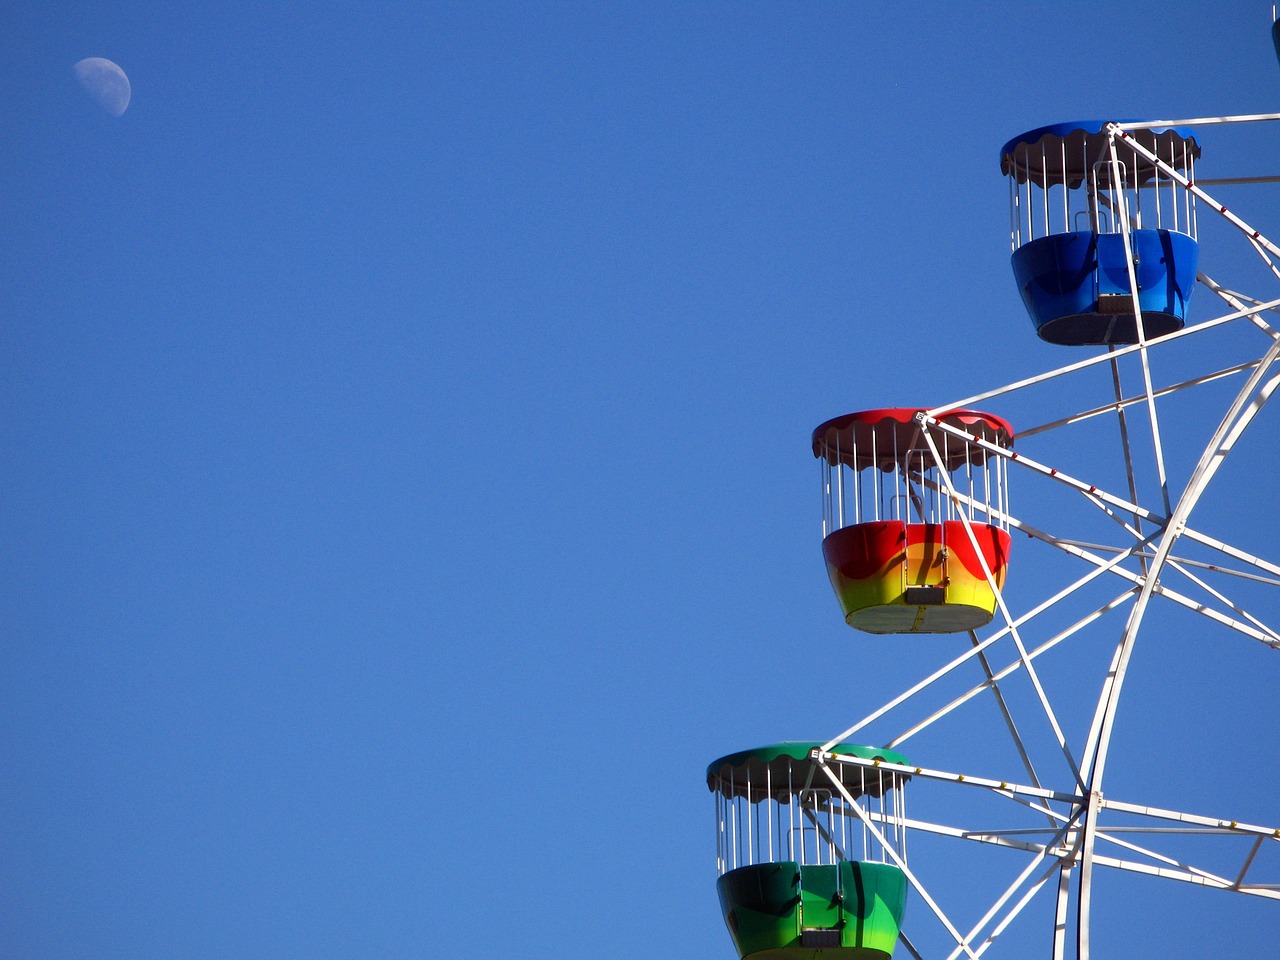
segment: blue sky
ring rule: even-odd
[[[0,286],[0,550],[4,636],[0,674],[0,943],[13,958],[733,957],[715,902],[712,809],[702,772],[714,757],[763,742],[834,735],[916,677],[944,640],[866,638],[843,627],[823,571],[811,428],[851,409],[944,402],[1068,362],[1063,350],[1037,341],[1011,281],[1001,144],[1026,129],[1075,117],[1190,117],[1273,111],[1280,77],[1261,3],[984,4],[552,3],[73,5],[53,2],[11,11],[2,41],[4,281]],[[1154,622],[1117,738],[1115,788],[1131,798],[1189,809],[1277,824],[1275,653],[1184,620]],[[1099,956],[1268,955],[1280,925],[1274,904],[1129,877],[1105,890]],[[1207,508],[1206,524],[1273,559],[1276,410],[1264,410]],[[1222,177],[1278,173],[1275,126],[1206,132],[1203,167]],[[133,82],[128,112],[112,118],[78,88],[70,67],[89,55],[116,60]],[[1202,234],[1204,270],[1273,297],[1256,256]],[[929,766],[951,768],[949,749],[996,735],[989,713],[973,713],[927,744]],[[1094,650],[1065,658],[1063,700],[1089,704],[1101,679]],[[1280,234],[1274,187],[1231,193],[1232,206],[1271,236]],[[1010,587],[1029,591],[1060,573],[1029,550],[1014,559]],[[1007,940],[1039,949],[1049,936],[1038,913],[1010,930]],[[974,881],[958,860],[935,880],[961,903]],[[1192,412],[1169,428],[1175,449],[1191,451],[1203,428]],[[1000,407],[1017,426],[1056,406]],[[1079,469],[1115,467],[1091,446]]]

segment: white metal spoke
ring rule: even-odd
[[[1040,786],[1040,781],[1035,771],[1033,762],[1018,730],[1014,719],[984,652],[979,652],[978,658],[983,671],[987,679],[987,685],[991,691],[1029,777],[1034,785]],[[969,631],[973,646],[978,647],[980,643],[975,632]]]
[[[1114,890],[1093,884],[1104,872],[1174,880],[1184,885],[1280,901],[1280,828],[1112,800],[1104,795],[1112,745],[1122,690],[1139,684],[1135,647],[1148,630],[1185,634],[1188,622],[1205,657],[1234,656],[1222,637],[1241,636],[1280,650],[1274,603],[1254,607],[1280,586],[1280,563],[1229,543],[1247,510],[1232,501],[1204,511],[1200,529],[1189,524],[1207,489],[1280,384],[1280,297],[1248,296],[1197,272],[1212,317],[1184,324],[1189,285],[1181,250],[1194,250],[1210,211],[1224,221],[1249,270],[1280,281],[1280,247],[1205,191],[1210,185],[1280,181],[1272,177],[1197,178],[1200,144],[1170,127],[1280,120],[1277,114],[1083,127],[1047,126],[1011,143],[1001,160],[1009,176],[1015,269],[1040,336],[1047,342],[1096,347],[1032,376],[1011,365],[1013,381],[923,411],[866,411],[815,431],[814,447],[846,437],[824,466],[824,536],[846,523],[843,484],[881,504],[889,520],[939,526],[930,531],[869,528],[857,536],[893,538],[905,594],[884,593],[909,608],[863,614],[852,598],[877,596],[856,552],[835,560],[856,538],[825,548],[849,623],[873,635],[900,622],[956,637],[919,669],[920,678],[810,753],[813,768],[843,797],[856,832],[879,844],[945,931],[899,933],[904,955],[953,959],[1001,954],[1015,922],[1042,890],[1050,890],[1053,960],[1090,960],[1093,907]],[[987,895],[959,915],[922,864],[889,839],[901,835],[936,837],[918,848],[959,844],[990,883]],[[860,775],[848,765],[945,796],[948,786],[970,788],[924,813],[850,794]],[[985,724],[981,741],[967,739],[954,770],[939,769],[927,751],[948,749],[944,727],[975,722]],[[1059,257],[1063,265],[1094,257],[1094,304],[1087,305],[1088,287],[1052,288],[1049,273]],[[899,764],[831,751],[850,738],[920,752]],[[1023,550],[986,536],[993,530],[1028,537],[1030,556],[1049,560],[1026,577],[1011,573]],[[1154,738],[1181,701],[1171,698],[1142,712]],[[1202,758],[1206,779],[1188,782],[1187,797],[1218,783],[1217,755]],[[885,519],[866,504],[850,509],[853,524]],[[1156,696],[1149,686],[1179,664],[1161,664],[1149,673],[1143,695]],[[1063,246],[1021,250],[1054,234],[1068,234]],[[1167,268],[1168,307],[1153,281]],[[1031,426],[1020,426],[1017,405],[1034,410]],[[903,431],[900,423],[913,412],[919,429]],[[875,425],[892,413],[896,434]],[[821,838],[825,813],[810,817]]]
[[[1235,291],[1228,290],[1222,287],[1202,272],[1197,274],[1197,281],[1211,290],[1235,310],[1245,309],[1247,304],[1259,305],[1260,301]],[[1260,330],[1275,339],[1280,338],[1280,332],[1268,324],[1259,315],[1255,314],[1249,318]]]
[[[1013,393],[1028,387],[1035,386],[1109,361],[1113,357],[1122,357],[1138,352],[1139,344],[1115,349],[1113,353],[1099,354],[1087,359],[1075,362],[1045,373],[1026,378],[928,410],[926,414],[931,417],[939,416],[949,410],[964,408]],[[1234,312],[1193,325],[1187,325],[1180,330],[1162,336],[1155,346],[1160,347],[1185,338],[1210,332],[1223,325],[1280,307],[1280,298],[1239,309]]]
[[[1194,874],[1202,877],[1208,881],[1217,883],[1223,886],[1230,886],[1230,881],[1209,871],[1194,867],[1187,863],[1166,855],[1161,854],[1115,835],[1114,831],[1100,824],[1097,834],[1097,840],[1113,844],[1167,866],[1175,867],[1187,873]]]
[[[1150,366],[1150,358],[1145,330],[1131,239],[1131,228],[1127,201],[1122,195],[1116,211],[1121,228],[1120,233],[1123,240],[1131,303],[1134,315],[1141,367],[1155,462],[1165,515],[1171,513],[1171,504]],[[1107,139],[1111,162],[1112,183],[1122,185],[1124,181],[1122,176],[1116,150],[1116,140],[1114,134]],[[1136,490],[1132,474],[1127,433],[1123,428],[1126,463],[1131,491]],[[1112,371],[1118,370],[1115,351],[1110,350]],[[1117,401],[1121,396],[1117,379],[1116,384]],[[1135,513],[1135,522],[1139,519]],[[1136,500],[1136,492],[1132,499]]]
[[[1249,237],[1247,240],[1272,274],[1278,279],[1280,279],[1280,269],[1268,254],[1268,250],[1260,243],[1259,238]]]
[[[1208,484],[1240,436],[1280,381],[1278,377],[1264,383],[1263,378],[1280,352],[1279,341],[1272,344],[1263,360],[1237,396],[1203,453],[1171,517],[1151,566],[1150,576],[1137,597],[1119,647],[1115,667],[1107,676],[1099,702],[1101,710],[1095,736],[1092,731],[1089,739],[1095,750],[1089,786],[1092,797],[1084,824],[1081,864],[1081,892],[1077,915],[1081,943],[1086,945],[1079,960],[1087,960],[1087,940],[1090,914],[1089,891],[1100,795],[1111,731],[1128,663],[1139,628],[1165,562],[1181,530]]]
[[[960,517],[986,581],[992,591],[1009,633],[1060,749],[1078,783],[1084,784],[1082,773],[1072,752],[1040,679],[1023,643],[1014,617],[1008,608],[977,540],[968,517],[961,511]],[[929,431],[925,430],[922,434],[939,469],[939,473],[947,489],[948,495],[955,498],[957,494],[942,457]]]
[[[1165,518],[1117,496],[1030,458],[995,446],[977,438],[971,438],[974,444],[982,447],[989,455],[1006,457],[1023,468],[1052,479],[1078,491],[1098,499],[1119,510],[1135,513],[1163,528],[1167,522]],[[1280,565],[1267,561],[1200,532],[1185,524],[1180,530],[1179,536],[1213,549],[1242,562],[1280,577]],[[996,515],[1021,531],[1056,546],[1072,542],[1067,540],[1060,541],[1012,517],[997,513]],[[1255,375],[1275,360],[1273,348],[1260,360],[1250,365]],[[970,436],[944,423],[938,423],[937,429],[963,437]]]
[[[900,931],[899,934],[899,940],[915,960],[924,960],[921,954],[910,940],[905,933]]]
[[[982,954],[989,948],[1040,890],[1055,871],[1059,869],[1056,863],[1049,866],[1038,880],[1028,888],[1021,899],[1008,911],[1003,919],[993,929],[991,933],[980,947],[977,953]]]
[[[1142,157],[1159,169],[1163,175],[1180,184],[1211,209],[1219,214],[1249,239],[1258,242],[1274,255],[1280,256],[1280,250],[1246,222],[1208,194],[1179,171],[1170,166],[1128,134],[1122,126],[1113,123],[1107,125],[1107,132],[1113,135],[1118,134],[1126,145],[1135,153]],[[1259,115],[1248,119],[1275,119],[1275,116]]]
[[[1094,854],[1094,864],[1124,871],[1168,879],[1178,880],[1192,884],[1237,892],[1242,894],[1280,900],[1280,890],[1267,886],[1247,886],[1237,887],[1229,882],[1214,880],[1199,873],[1163,866],[1158,866],[1123,860],[1102,854]]]
[[[972,945],[975,938],[998,916],[1005,905],[1012,899],[1043,863],[1046,855],[1044,850],[1034,856],[1016,878],[997,899],[966,936],[964,946]],[[1014,911],[999,925],[993,930],[992,934],[979,948],[977,952],[981,955],[1020,910],[1040,888],[1053,869],[1049,869],[1041,878],[1039,882],[1031,886],[1024,897],[1016,903]],[[1064,836],[1067,829],[1065,824],[1050,842],[1048,847]],[[948,956],[947,960],[954,960],[960,953],[962,947],[958,946]]]
[[[825,764],[838,763],[877,769],[887,772],[896,772],[915,778],[932,779],[979,788],[985,788],[1020,796],[1071,803],[1082,803],[1084,798],[1080,793],[1070,793],[1002,780],[996,780],[917,766],[896,764],[880,760],[869,760],[849,755],[828,753],[823,747],[814,750],[814,760],[820,760]]]
[[[1280,579],[1190,558],[1171,553],[1169,563],[1202,570],[1225,576],[1273,586],[1280,586]],[[1129,554],[1131,549],[1113,545],[1056,538],[1056,543],[1073,546],[1089,551]],[[1150,558],[1153,554],[1141,551],[1141,555]]]
[[[886,743],[888,748],[896,748],[915,735],[951,713],[957,708],[982,693],[994,682],[1005,679],[1021,668],[1023,664],[1019,658],[992,675],[989,681],[976,685],[954,699],[937,711]],[[1075,634],[1088,625],[1132,598],[1134,591],[1126,591],[1029,652],[1029,659],[1033,660]]]
[[[1170,557],[1168,565],[1177,571],[1237,614],[1243,617],[1269,638],[1273,645],[1280,644],[1280,634],[1247,611],[1241,606],[1232,601],[1221,592],[1193,573],[1185,565]]]
[[[1126,397],[1117,401],[1092,408],[1046,424],[1019,430],[1018,437],[1023,439],[1064,427],[1074,425],[1099,416],[1115,412],[1146,401],[1145,395]],[[1250,361],[1232,366],[1158,389],[1154,392],[1157,398],[1171,395],[1186,389],[1199,386],[1255,368],[1259,361]]]
[[[849,792],[842,781],[829,769],[823,760],[831,755],[820,755],[817,759],[818,765],[826,775],[835,790],[840,793],[845,802],[857,815],[867,829],[903,873],[912,887],[935,915],[955,940],[957,944],[963,944],[963,940],[958,930],[909,867],[903,858]],[[964,953],[976,960],[978,956],[964,944]]]

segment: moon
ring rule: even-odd
[[[75,77],[88,94],[105,110],[112,115],[118,117],[122,115],[128,107],[131,96],[131,89],[129,81],[123,70],[115,63],[108,59],[97,57],[90,57],[79,61],[72,67]]]

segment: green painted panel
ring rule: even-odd
[[[837,865],[800,865],[791,861],[743,867],[723,875],[717,884],[722,910],[739,955],[746,960],[890,960],[904,915],[907,886],[905,875],[895,866],[877,863],[842,862]],[[802,933],[805,928],[841,929],[840,946],[819,949],[802,947]]]
[[[907,883],[904,873],[894,865],[867,862],[845,862],[840,865],[841,881],[845,891],[845,926],[842,938],[842,945],[883,952],[887,958],[896,944],[905,908]]]
[[[843,915],[840,890],[841,872],[839,865],[808,865],[800,867],[801,911],[801,928],[835,928],[840,926]]]
[[[725,921],[740,956],[745,957],[767,950],[788,947],[797,943],[800,935],[800,870],[795,862],[786,861],[738,868],[723,875],[716,884]]]

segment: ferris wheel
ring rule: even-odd
[[[1200,178],[1201,132],[1216,125],[1280,120],[1280,114],[1179,120],[1068,122],[1039,128],[1009,140],[999,154],[1008,183],[1014,280],[1040,340],[1063,347],[1061,366],[934,407],[868,409],[836,417],[815,429],[811,445],[821,471],[824,559],[844,620],[870,642],[910,643],[910,672],[891,696],[832,667],[830,682],[849,684],[872,710],[825,741],[788,741],[726,755],[706,770],[716,804],[718,891],[727,927],[743,960],[887,960],[897,949],[915,958],[1002,956],[1008,932],[1039,917],[1045,956],[1089,960],[1105,874],[1262,900],[1280,901],[1280,817],[1264,824],[1213,805],[1220,774],[1198,744],[1187,744],[1170,796],[1209,803],[1208,809],[1125,795],[1111,749],[1128,723],[1157,726],[1152,741],[1178,735],[1157,713],[1121,717],[1121,695],[1142,681],[1138,657],[1155,644],[1186,659],[1185,645],[1249,644],[1280,650],[1280,566],[1261,544],[1225,534],[1211,492],[1249,428],[1277,411],[1262,409],[1280,384],[1280,247],[1212,194],[1218,187],[1248,180]],[[1249,252],[1272,287],[1256,298],[1200,269],[1200,236],[1212,232]],[[980,850],[983,866],[965,873],[945,846]],[[1219,750],[1268,751],[1246,741]]]

